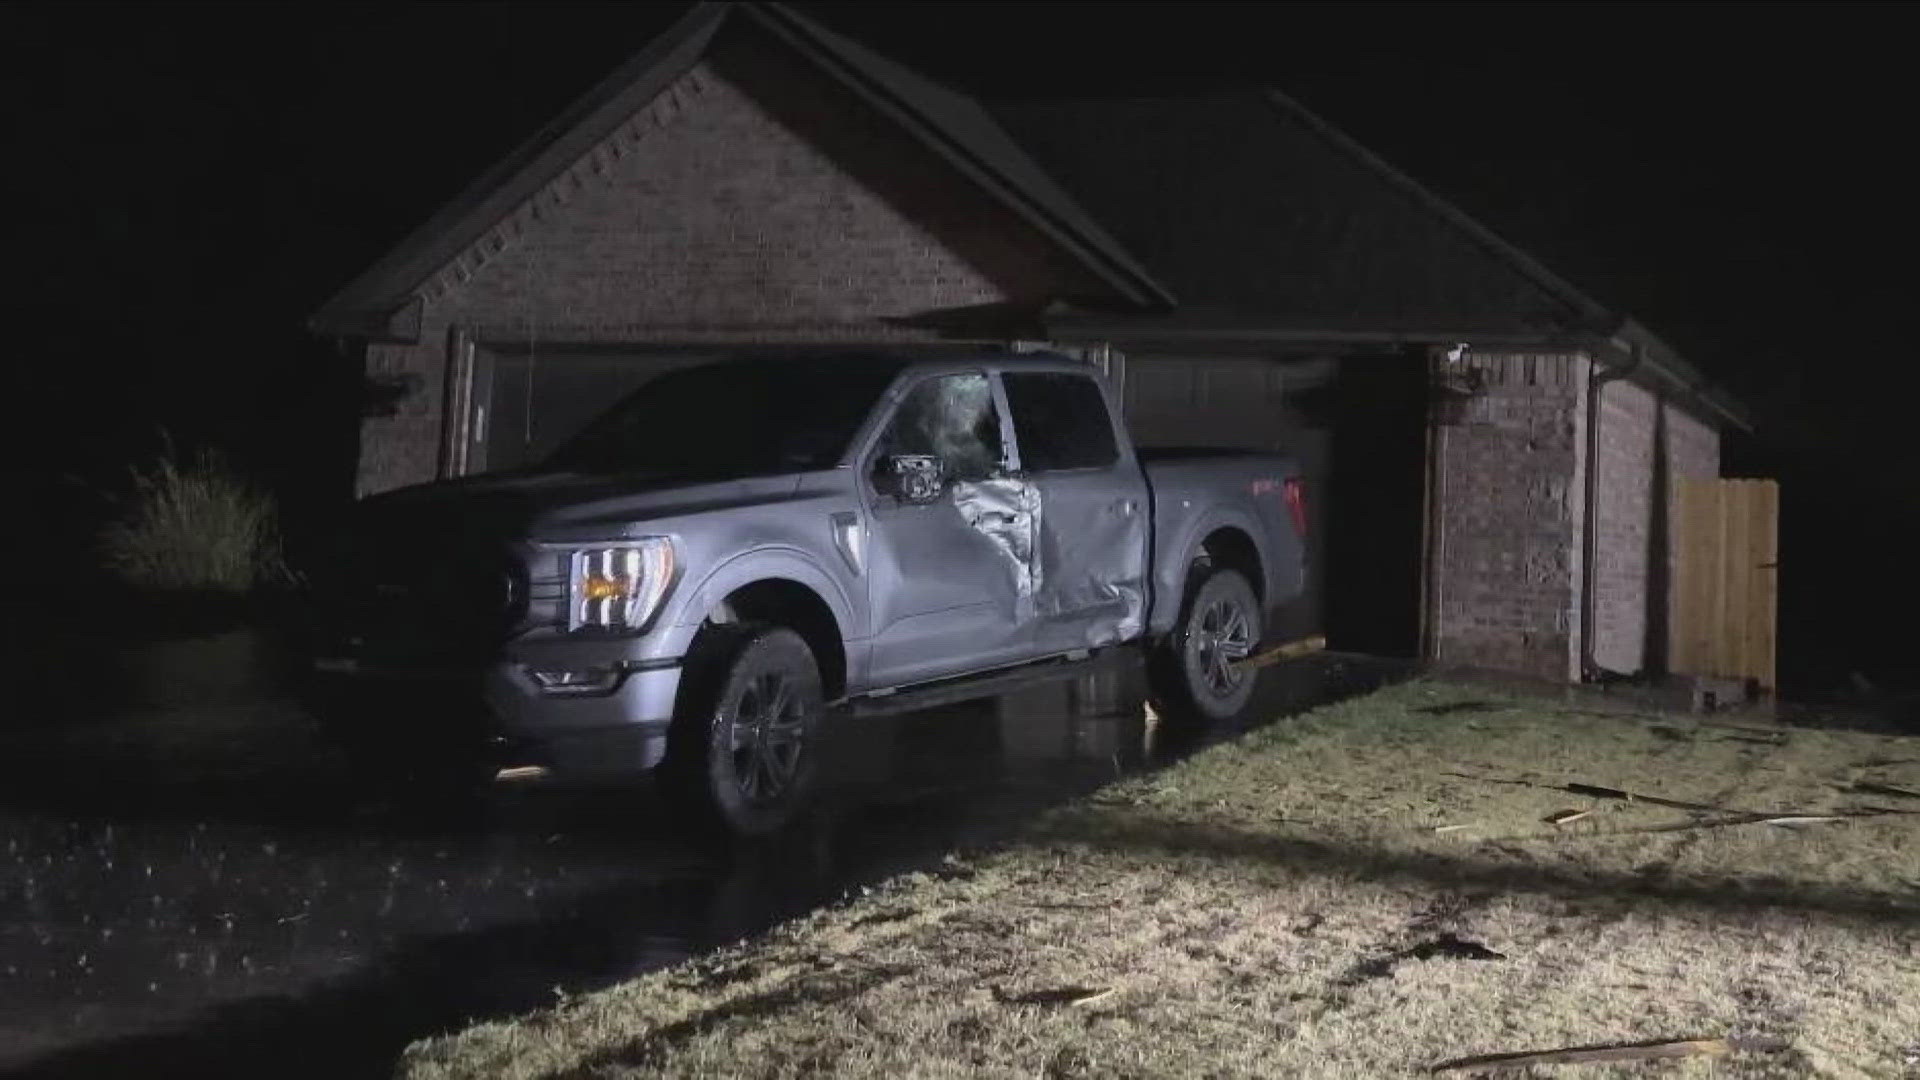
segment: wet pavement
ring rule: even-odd
[[[382,1076],[409,1040],[591,990],[739,939],[905,869],[937,869],[947,852],[991,842],[1042,807],[1191,749],[1164,745],[1138,706],[1137,673],[1096,686],[1071,681],[931,712],[837,722],[827,748],[828,779],[819,810],[786,835],[734,846],[684,835],[653,791],[500,785],[478,806],[402,811],[379,801],[317,734],[286,689],[286,658],[259,633],[235,632],[184,641],[88,646],[81,671],[46,671],[69,689],[58,700],[0,721],[0,1074],[101,1077],[128,1074]],[[1280,717],[1402,676],[1406,665],[1326,655],[1266,669],[1252,716]]]

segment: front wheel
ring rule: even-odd
[[[798,814],[810,796],[817,770],[818,737],[825,704],[820,675],[812,650],[797,633],[781,627],[714,627],[713,636],[698,646],[706,662],[688,674],[700,680],[674,727],[671,766],[681,792],[704,817],[738,835],[759,835],[779,830]]]
[[[1255,672],[1239,666],[1259,644],[1263,631],[1259,602],[1246,578],[1235,570],[1219,569],[1196,576],[1173,634],[1160,645],[1150,667],[1156,709],[1165,717],[1176,722],[1207,724],[1235,718],[1246,707],[1255,687]]]

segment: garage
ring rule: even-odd
[[[1291,455],[1301,464],[1309,487],[1310,590],[1297,608],[1279,614],[1274,636],[1288,639],[1323,630],[1332,649],[1400,657],[1416,657],[1420,646],[1426,410],[1425,366],[1419,354],[1360,358],[1231,356],[1203,357],[1136,352],[1115,368],[1123,384],[1127,421],[1136,443],[1146,447],[1214,446]]]
[[[781,6],[703,5],[642,50],[329,299],[308,324],[360,357],[383,406],[362,424],[358,493],[528,464],[648,376],[702,359],[765,350],[1055,349],[1100,364],[1119,387],[1135,440],[1150,447],[1219,446],[1291,453],[1308,474],[1314,592],[1274,632],[1325,632],[1332,648],[1576,680],[1644,664],[1662,603],[1652,521],[1674,479],[1718,476],[1720,430],[1745,421],[1654,333],[1559,277],[1284,95],[1261,88],[1115,98],[975,99],[934,82]]]

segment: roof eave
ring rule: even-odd
[[[1295,116],[1323,138],[1398,187],[1511,266],[1574,313],[1574,322],[1586,328],[1585,340],[1598,349],[1621,348],[1629,352],[1637,348],[1643,361],[1651,365],[1660,381],[1690,397],[1740,430],[1750,433],[1755,429],[1751,415],[1742,405],[1709,384],[1703,375],[1654,333],[1630,317],[1617,314],[1452,204],[1375,154],[1295,100],[1277,90],[1268,89],[1269,97],[1279,108]]]

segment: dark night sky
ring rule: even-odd
[[[802,11],[928,73],[978,94],[1114,93],[1253,83],[1276,85],[1605,301],[1636,314],[1767,419],[1770,450],[1754,462],[1807,471],[1888,509],[1920,502],[1907,400],[1913,346],[1905,340],[1914,179],[1907,158],[1909,52],[1892,6],[1023,4],[977,3],[797,4]],[[165,424],[188,440],[222,443],[290,492],[344,476],[329,458],[352,433],[320,418],[347,391],[341,362],[302,334],[303,315],[457,189],[681,12],[682,4],[55,6],[10,9],[16,178],[29,174],[24,217],[27,340],[16,360],[29,396],[73,420],[75,454],[63,471],[100,477],[127,456],[125,432]]]

